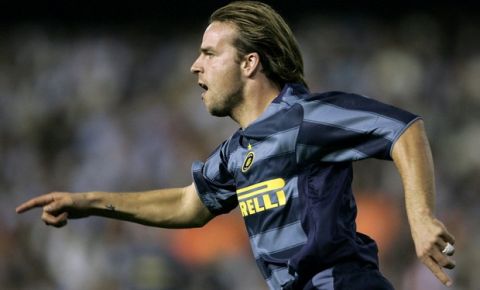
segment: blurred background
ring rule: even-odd
[[[29,198],[52,191],[135,191],[186,185],[191,182],[190,167],[193,160],[204,160],[217,145],[238,128],[233,121],[209,116],[200,100],[201,91],[189,69],[196,56],[210,12],[228,2],[224,1],[195,2],[177,1],[158,3],[154,6],[145,1],[111,4],[101,2],[49,1],[39,4],[18,1],[0,6],[0,289],[57,289],[61,290],[160,289],[215,289],[267,289],[251,255],[243,223],[238,212],[219,217],[202,229],[188,230],[165,230],[99,218],[72,221],[63,229],[47,228],[40,220],[40,209],[18,216],[14,207]],[[437,214],[456,237],[456,269],[447,273],[456,281],[453,289],[465,290],[480,289],[480,201],[480,153],[480,24],[477,10],[471,2],[455,2],[413,4],[409,2],[383,4],[344,2],[338,4],[296,0],[267,2],[283,15],[294,31],[304,56],[306,78],[312,91],[340,90],[359,93],[406,109],[424,117],[436,164]],[[445,289],[428,270],[417,261],[406,218],[402,185],[392,162],[369,160],[355,163],[355,190],[359,208],[358,228],[379,241],[381,269],[399,290]]]

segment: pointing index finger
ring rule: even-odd
[[[54,200],[53,196],[49,194],[45,195],[44,195],[37,197],[31,199],[18,206],[16,209],[16,213],[22,213],[36,207],[41,207],[50,203]]]

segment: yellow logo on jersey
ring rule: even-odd
[[[286,204],[286,196],[283,190],[285,183],[284,179],[279,178],[259,183],[246,187],[237,190],[237,195],[242,216],[247,216],[267,210],[268,210],[282,206]]]
[[[248,171],[252,165],[254,160],[255,155],[253,151],[252,150],[253,148],[251,144],[249,142],[248,147],[248,149],[249,151],[246,156],[242,166],[241,171],[244,173]]]
[[[255,155],[254,152],[250,151],[246,156],[241,169],[244,173],[248,171],[250,168],[252,166]]]

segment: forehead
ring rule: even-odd
[[[206,29],[203,36],[201,47],[204,48],[214,48],[222,46],[228,44],[233,44],[233,40],[234,40],[237,34],[236,27],[234,24],[226,22],[221,22],[215,21],[210,24]]]

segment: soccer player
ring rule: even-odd
[[[36,207],[43,207],[42,220],[48,225],[59,227],[66,225],[67,220],[95,215],[130,221],[146,225],[168,228],[201,227],[214,217],[228,212],[238,206],[244,218],[256,262],[270,289],[394,289],[378,270],[377,245],[369,237],[357,232],[355,224],[356,208],[351,188],[353,161],[372,157],[394,161],[404,185],[407,214],[417,255],[441,282],[447,285],[452,283],[442,268],[452,268],[456,265],[452,259],[454,238],[434,215],[434,177],[432,157],[422,120],[414,114],[359,95],[341,92],[310,93],[304,80],[302,56],[291,30],[281,17],[268,5],[256,2],[234,2],[213,12],[203,37],[199,55],[190,69],[198,78],[198,84],[203,88],[202,99],[210,114],[221,117],[229,116],[242,127],[217,148],[205,162],[195,162],[192,167],[193,183],[185,187],[129,193],[88,192],[82,193],[54,192],[31,199],[17,208],[18,214]]]

